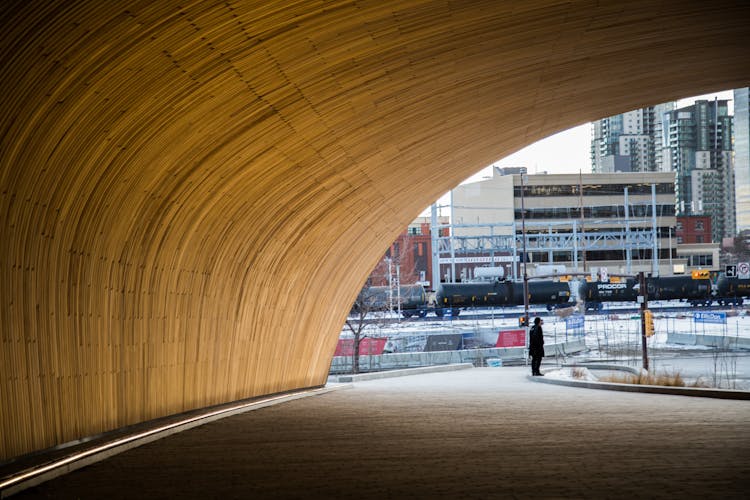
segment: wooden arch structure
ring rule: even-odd
[[[400,229],[432,201],[478,169],[544,136],[588,120],[679,97],[749,84],[750,5],[735,1],[500,1],[348,0],[287,2],[176,0],[145,1],[11,0],[0,6],[0,359],[0,460],[137,422],[241,398],[323,384],[344,316],[367,274]]]

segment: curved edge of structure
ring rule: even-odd
[[[539,377],[528,375],[527,377],[530,381],[549,384],[592,389],[626,392],[632,392],[656,394],[738,400],[750,400],[750,391],[746,391],[723,389],[679,387],[633,384],[605,382],[581,381],[570,379],[559,379],[543,377]],[[584,367],[589,369],[618,370],[636,374],[641,371],[634,368],[615,365],[598,365],[576,364],[574,365],[567,365],[563,367]],[[544,372],[552,371],[552,369],[545,369]]]
[[[165,424],[146,422],[136,426],[138,430],[115,439],[109,440],[104,436],[99,440],[100,444],[67,453],[62,457],[47,461],[40,465],[21,470],[0,478],[0,498],[5,498],[55,478],[101,461],[118,454],[178,433],[228,417],[311,396],[319,396],[333,391],[350,388],[352,384],[337,384],[320,387],[313,387],[287,393],[259,398],[254,398],[250,401],[230,403],[217,408],[210,408],[203,412],[192,412],[190,417],[176,419]],[[40,453],[40,460],[44,460],[44,453]]]

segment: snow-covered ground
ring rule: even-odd
[[[667,344],[668,333],[739,337],[750,338],[750,317],[746,310],[726,309],[726,324],[699,323],[694,320],[693,312],[703,310],[686,307],[679,312],[660,312],[655,307],[655,335],[647,340],[651,369],[682,372],[689,380],[701,379],[716,387],[750,390],[750,351],[727,351],[699,345]],[[611,309],[598,314],[586,314],[584,329],[567,330],[565,319],[552,314],[543,316],[545,340],[548,344],[584,338],[588,350],[562,359],[553,357],[545,358],[544,366],[548,367],[573,362],[605,362],[640,367],[642,363],[642,353],[640,315]],[[494,345],[499,329],[518,328],[517,317],[507,318],[468,319],[460,318],[438,321],[402,321],[398,323],[368,325],[364,333],[369,336],[390,338],[392,346],[398,346],[405,351],[419,351],[424,347],[426,336],[436,334],[459,334]],[[342,337],[351,336],[346,326],[342,332]]]
[[[558,342],[573,338],[584,336],[588,347],[595,351],[605,351],[617,346],[641,345],[640,314],[627,313],[613,308],[597,314],[588,313],[585,317],[585,325],[583,329],[567,329],[565,319],[554,315],[543,316],[545,337],[547,341]],[[648,347],[667,347],[667,333],[681,333],[703,335],[750,337],[750,317],[746,310],[725,310],[727,315],[726,324],[699,323],[694,321],[693,312],[701,310],[687,307],[681,312],[661,312],[654,307],[655,335],[648,339]],[[465,319],[460,317],[455,319],[447,318],[440,321],[402,321],[398,323],[374,323],[367,325],[364,333],[369,336],[394,338],[435,334],[478,334],[482,332],[496,332],[501,329],[518,328],[518,318],[501,318]],[[707,349],[702,346],[684,346],[672,345],[676,349],[696,350]],[[349,328],[343,327],[342,338],[350,335]],[[519,309],[519,317],[523,311]]]
[[[583,328],[572,329],[567,327],[565,318],[552,314],[543,316],[546,343],[557,343],[584,338],[588,351],[584,356],[594,360],[611,360],[641,358],[642,348],[640,314],[613,308],[594,314],[586,314]],[[510,318],[490,318],[472,319],[460,317],[455,319],[447,318],[440,321],[424,321],[374,322],[366,326],[363,334],[370,337],[388,338],[391,342],[387,348],[390,351],[422,351],[428,335],[462,334],[466,347],[494,347],[499,330],[519,328],[517,316]],[[668,333],[738,337],[750,338],[750,316],[745,309],[726,309],[726,324],[701,323],[694,320],[693,312],[702,310],[686,307],[680,311],[660,312],[658,308],[654,308],[655,335],[647,340],[648,350],[669,351],[673,353],[710,352],[713,348],[700,345],[667,344]],[[341,335],[344,339],[352,334],[345,325]],[[519,317],[523,310],[518,308]]]
[[[598,381],[599,379],[588,369],[584,367],[566,367],[548,371],[543,374],[547,377],[557,379],[587,381]]]

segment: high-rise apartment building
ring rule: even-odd
[[[664,171],[661,155],[662,119],[665,112],[674,109],[674,103],[671,102],[639,109],[602,119],[593,123],[591,149],[592,173],[649,172]]]
[[[746,87],[734,90],[734,161],[736,216],[736,227],[737,231],[750,230],[750,118],[749,111],[750,89]]]
[[[728,100],[698,100],[695,104],[665,113],[664,120],[663,167],[676,173],[675,195],[677,215],[709,215],[712,221],[712,241],[719,242],[725,237],[734,237],[736,228],[735,219],[735,191],[732,146],[732,117],[728,112]]]

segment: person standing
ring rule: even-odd
[[[542,327],[543,321],[539,316],[534,319],[534,324],[530,330],[529,341],[529,354],[532,359],[531,363],[532,375],[535,376],[544,376],[540,371],[540,367],[544,353],[544,346],[543,331]]]

